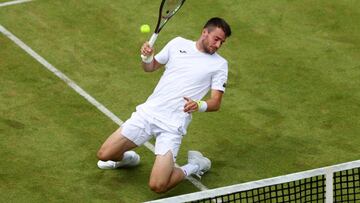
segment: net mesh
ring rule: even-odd
[[[150,202],[178,202],[211,203],[225,203],[229,202],[244,203],[288,203],[327,202],[325,203],[334,202],[360,203],[360,160],[341,164],[282,176],[229,186],[208,190],[157,200]]]
[[[325,179],[324,175],[322,175],[295,181],[274,185],[243,191],[238,192],[205,199],[193,201],[191,202],[209,202],[207,203],[220,202],[222,203],[227,202],[252,203],[259,202],[267,202],[271,203],[276,202],[324,202],[325,196]]]
[[[334,179],[333,177],[334,183],[334,190],[333,188],[334,194],[334,202],[360,202],[360,168],[356,168],[348,170],[342,171],[341,171],[334,173]]]
[[[325,202],[325,175],[321,175],[308,178],[275,185],[272,185],[234,193],[221,195],[219,196],[193,201],[195,203],[210,203],[219,202],[223,203],[227,202],[248,203],[266,202],[267,203],[277,203],[296,202],[300,203],[313,202]],[[355,168],[353,169],[335,172],[333,176],[333,182],[334,202],[360,202],[360,178],[359,174],[360,168]]]

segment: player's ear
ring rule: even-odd
[[[208,28],[204,28],[202,31],[202,36],[205,37],[209,34],[209,32]]]

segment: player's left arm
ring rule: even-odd
[[[205,101],[207,103],[207,107],[206,112],[217,111],[220,109],[223,93],[223,91],[212,89],[210,98]]]
[[[207,105],[206,112],[218,111],[220,109],[223,93],[223,91],[212,89],[211,92],[210,98],[205,101]],[[199,110],[199,103],[187,97],[183,97],[186,101],[184,108],[184,112],[186,112],[191,113]]]

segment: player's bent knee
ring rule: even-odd
[[[108,154],[108,153],[105,152],[105,150],[101,149],[97,152],[97,156],[99,160],[106,161],[111,159]]]
[[[150,181],[149,184],[150,189],[155,192],[158,193],[162,193],[166,192],[168,188],[167,189],[167,184],[165,183],[158,182],[154,181]]]
[[[97,158],[100,160],[104,160],[104,157],[102,149],[101,151],[100,149],[97,153]]]

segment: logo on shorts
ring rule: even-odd
[[[224,82],[223,87],[226,88],[227,84],[225,83]]]
[[[179,50],[181,54],[182,53],[188,53],[184,50]]]

